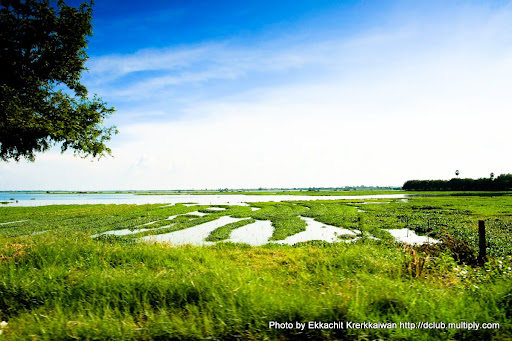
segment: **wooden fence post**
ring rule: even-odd
[[[485,223],[483,220],[479,220],[479,229],[478,227],[479,235],[479,251],[478,260],[480,263],[484,263],[487,259],[486,252],[486,240],[485,227]]]

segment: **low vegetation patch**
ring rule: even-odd
[[[254,223],[256,221],[253,219],[246,219],[240,221],[228,224],[225,225],[218,228],[211,233],[210,234],[206,239],[206,241],[210,241],[212,242],[224,240],[228,239],[232,231],[243,226]]]

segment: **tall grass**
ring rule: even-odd
[[[0,208],[0,222],[29,221],[0,225],[0,321],[8,322],[0,335],[0,340],[201,340],[205,339],[230,340],[340,339],[355,340],[512,340],[512,255],[506,242],[512,203],[510,198],[415,198],[407,203],[365,204],[358,202],[257,203],[259,210],[236,206],[223,211],[208,210],[208,206],[119,205],[70,206],[66,207]],[[271,220],[276,228],[275,238],[284,238],[302,229],[300,216],[308,216],[324,223],[361,230],[372,235],[383,234],[380,240],[364,239],[351,243],[306,242],[294,246],[270,244],[259,247],[229,243],[203,247],[142,243],[136,241],[138,236],[90,238],[91,235],[114,229],[131,228],[153,221],[160,227],[172,224],[168,229],[184,229],[223,215],[245,218]],[[448,231],[472,245],[473,230],[467,231],[479,219],[485,219],[489,224],[491,261],[483,266],[470,266],[461,262],[450,248],[440,248],[430,253],[417,248],[405,248],[390,239],[382,228],[430,228],[432,234]],[[285,322],[331,321],[376,322],[457,322],[500,323],[500,329],[393,329],[269,329],[270,321]],[[169,216],[197,211],[210,212],[207,216],[168,220]],[[219,228],[218,238],[224,239],[236,225]]]
[[[508,279],[480,279],[478,284],[487,288],[469,290],[461,277],[444,275],[456,266],[452,259],[441,268],[430,268],[424,273],[436,280],[427,280],[410,275],[404,268],[404,254],[400,249],[373,244],[310,246],[293,247],[272,245],[256,248],[228,243],[210,247],[173,247],[163,244],[107,244],[95,242],[81,232],[56,238],[50,235],[27,238],[21,253],[13,253],[9,259],[2,261],[0,289],[0,319],[8,321],[8,327],[1,337],[20,340],[34,338],[52,340],[77,338],[82,339],[242,339],[251,340],[293,338],[335,339],[341,337],[352,339],[376,338],[429,339],[477,339],[507,336],[511,329],[505,318],[507,308],[499,304],[506,299],[512,281]],[[435,321],[456,322],[460,320],[503,323],[500,330],[471,332],[436,330],[283,330],[269,329],[268,322],[347,321],[365,322]]]

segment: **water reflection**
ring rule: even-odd
[[[342,240],[337,237],[342,235],[346,235],[354,237],[361,232],[357,230],[350,230],[341,228],[334,226],[321,223],[311,218],[301,217],[307,224],[306,230],[298,233],[294,235],[288,237],[282,241],[278,241],[275,243],[283,244],[287,244],[292,245],[301,242],[311,241],[315,240],[319,240],[329,242],[338,242]],[[348,239],[349,242],[352,239]]]
[[[270,202],[293,201],[328,200],[343,200],[390,199],[400,199],[408,197],[404,194],[370,195],[312,196],[304,195],[139,195],[123,193],[101,194],[74,194],[12,193],[0,192],[0,201],[10,202],[3,206],[33,206],[56,205],[85,204],[135,204],[139,205],[148,204],[170,204],[183,203],[188,206],[199,205],[241,205],[246,206],[251,202]],[[17,201],[10,200],[14,196]]]
[[[421,236],[416,234],[415,231],[405,228],[402,229],[385,229],[385,231],[389,232],[396,240],[408,244],[414,244],[421,245],[427,243],[436,243],[439,241],[428,236]]]
[[[246,225],[232,231],[230,237],[227,241],[237,243],[244,243],[256,246],[262,245],[268,243],[269,238],[272,236],[274,229],[272,225],[271,221],[266,220],[264,221],[258,220],[253,223]]]
[[[227,216],[221,216],[219,219],[178,231],[163,234],[147,236],[141,238],[142,241],[159,242],[168,242],[174,245],[192,244],[197,245],[211,245],[215,243],[205,241],[209,234],[216,229],[227,224],[232,223],[249,218],[234,218]]]

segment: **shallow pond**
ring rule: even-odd
[[[227,216],[223,216],[218,219],[182,230],[172,232],[163,234],[157,234],[143,237],[139,240],[154,242],[167,242],[176,245],[190,244],[197,245],[212,245],[216,243],[205,240],[214,230],[225,225],[250,218],[234,218]],[[295,234],[279,241],[272,241],[272,243],[292,245],[301,242],[317,240],[329,242],[352,242],[360,238],[361,231],[346,229],[321,223],[311,218],[305,217],[299,217],[306,222],[306,230]],[[224,242],[244,243],[255,246],[263,245],[268,243],[274,231],[271,221],[267,220],[256,220],[255,222],[238,228],[232,231],[229,238]],[[410,244],[436,243],[438,241],[430,237],[417,235],[414,231],[405,228],[403,229],[385,229],[398,241]],[[172,224],[153,229],[141,228],[156,222],[152,222],[140,225],[138,229],[125,229],[108,231],[91,237],[107,234],[121,236],[133,234],[148,231],[156,231],[167,228]],[[202,216],[206,215],[205,213],[197,212],[186,213],[192,215]],[[171,220],[178,216],[172,216],[166,219]],[[376,239],[372,235],[368,238]],[[344,235],[349,238],[343,238]]]
[[[183,230],[157,235],[146,236],[140,239],[144,241],[159,242],[168,242],[175,245],[189,244],[200,245],[211,245],[215,243],[205,241],[209,234],[216,229],[227,224],[246,219],[234,218],[224,216],[216,220],[199,225]],[[350,230],[324,224],[307,217],[301,217],[307,224],[306,230],[288,237],[284,240],[272,242],[275,243],[292,245],[301,242],[320,240],[330,242],[351,241],[355,239],[339,239],[338,237],[342,235],[347,235],[355,237],[361,231],[354,230]],[[232,231],[229,238],[225,242],[245,243],[250,245],[257,246],[267,244],[274,231],[271,221],[266,220],[264,221],[258,220],[253,223],[243,226]],[[123,234],[128,230],[118,230]],[[118,234],[117,231],[109,231],[113,234]],[[142,230],[137,230],[137,232],[142,232]]]
[[[83,204],[168,204],[185,203],[188,205],[242,205],[247,206],[251,202],[270,202],[293,201],[328,200],[339,200],[343,199],[347,200],[384,199],[400,199],[405,198],[409,195],[403,194],[369,195],[314,196],[302,195],[140,195],[123,193],[103,194],[55,194],[11,192],[0,192],[0,201],[8,201],[9,203],[2,206],[33,206],[56,205]]]
[[[184,214],[186,215],[192,215],[200,217],[208,215],[208,213],[207,213],[196,211],[188,213]]]
[[[227,224],[233,223],[247,218],[234,218],[227,216],[221,216],[219,219],[185,229],[168,233],[148,236],[140,238],[142,241],[157,242],[167,242],[176,245],[190,244],[197,245],[211,245],[215,243],[205,241],[209,234],[216,229]]]
[[[288,237],[282,241],[277,241],[276,243],[293,245],[297,243],[315,240],[319,240],[329,242],[336,242],[343,241],[343,239],[339,239],[338,236],[347,235],[355,237],[361,231],[354,230],[350,230],[341,228],[334,226],[324,224],[317,221],[311,218],[301,217],[307,224],[306,230],[298,233],[294,235]],[[348,239],[345,241],[350,241],[353,239]]]
[[[241,243],[245,243],[250,245],[257,246],[262,245],[268,243],[268,239],[272,236],[274,229],[270,220],[256,220],[255,222],[241,227],[236,229],[231,232],[230,237],[227,242]]]
[[[401,229],[383,229],[388,232],[398,241],[408,244],[415,244],[419,245],[427,243],[437,243],[437,240],[428,236],[421,236],[416,234],[415,231],[406,228]]]
[[[123,236],[137,233],[144,232],[149,230],[151,229],[133,229],[135,230],[127,229],[123,229],[119,230],[115,230],[109,231],[94,235],[91,235],[91,238],[94,238],[99,236],[100,235],[110,235]]]

